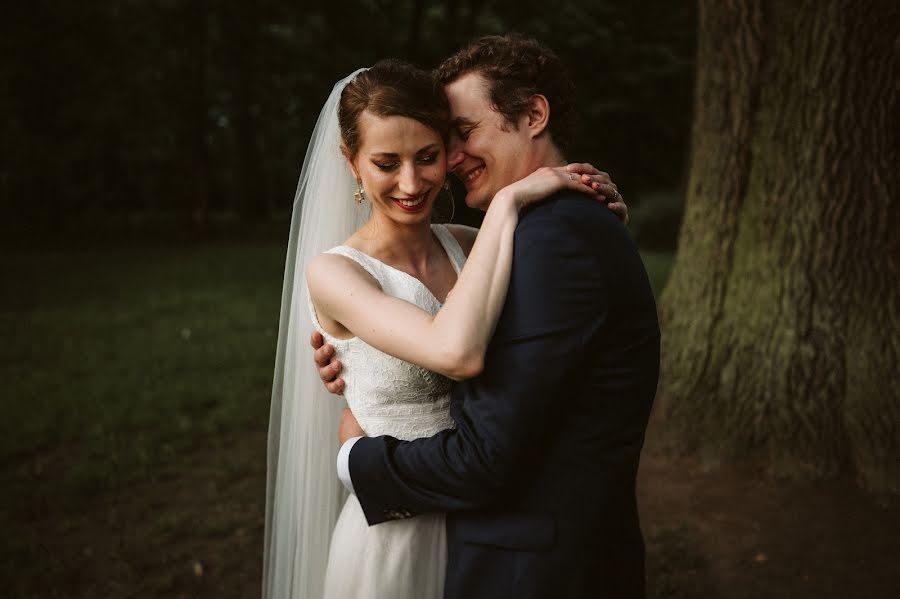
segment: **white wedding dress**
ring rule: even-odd
[[[332,534],[325,580],[324,599],[438,599],[442,598],[446,563],[446,540],[443,514],[430,514],[368,526],[356,495],[349,495]],[[404,440],[426,437],[453,426],[448,410],[451,380],[381,352],[358,338],[343,340],[328,335],[317,322],[314,310],[310,307],[313,324],[334,347],[343,365],[342,376],[346,382],[345,397],[354,415],[368,436],[388,435]],[[403,299],[435,315],[442,305],[421,281],[349,246],[338,246],[327,252],[345,256],[357,262],[378,281],[386,294]],[[466,256],[456,240],[444,225],[432,225],[432,230],[446,252],[458,275]]]

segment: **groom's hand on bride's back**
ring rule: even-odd
[[[340,395],[343,394],[345,384],[343,378],[338,378],[342,367],[340,361],[335,358],[334,349],[331,345],[326,343],[322,335],[319,331],[314,331],[310,338],[310,344],[314,350],[314,360],[318,369],[320,377],[326,389],[331,393]]]

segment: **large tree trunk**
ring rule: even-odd
[[[900,319],[897,283],[897,175],[894,73],[897,11],[889,1],[802,0],[787,2],[701,0],[692,153],[686,210],[675,266],[661,305],[664,345],[660,403],[667,426],[684,444],[713,460],[760,456],[780,475],[822,476],[852,470],[867,487],[880,492],[900,490],[900,412],[898,366]]]

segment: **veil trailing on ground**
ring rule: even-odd
[[[337,429],[344,402],[324,390],[313,362],[309,341],[313,328],[308,311],[308,292],[305,281],[305,268],[311,258],[341,243],[367,220],[371,209],[368,202],[361,206],[353,200],[356,183],[340,150],[340,134],[337,115],[341,91],[362,69],[337,82],[321,111],[307,150],[295,196],[285,270],[269,428],[263,584],[263,599],[320,598],[322,594],[331,533],[346,495],[336,475]]]

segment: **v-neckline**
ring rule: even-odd
[[[358,249],[347,245],[342,245],[346,248],[364,255],[370,259],[375,261],[387,268],[401,274],[419,284],[439,306],[443,306],[446,296],[442,303],[426,284],[416,277],[408,273],[390,265],[385,262]],[[450,263],[457,276],[458,281],[460,270],[450,254],[450,252],[441,236],[436,233],[433,227],[431,231],[433,237],[436,238],[445,255],[446,258]]]

